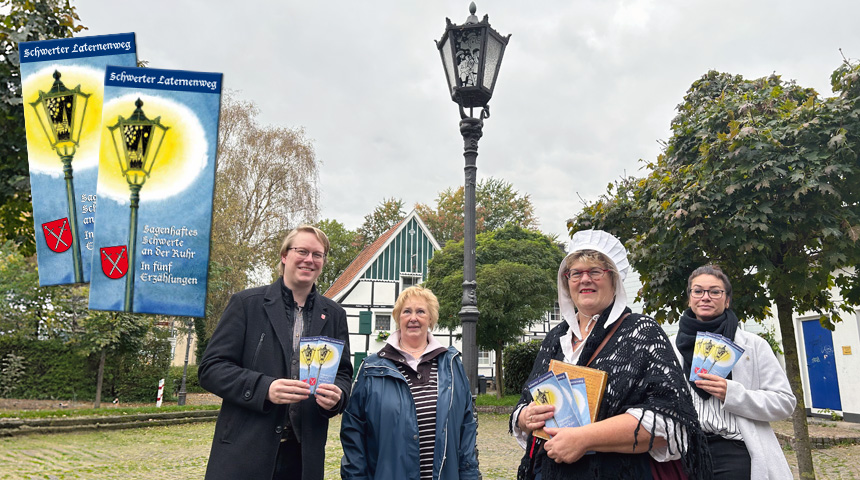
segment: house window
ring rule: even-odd
[[[421,283],[421,275],[417,274],[401,273],[400,277],[401,281],[401,291],[412,286],[417,285]]]
[[[387,315],[377,314],[375,322],[375,330],[386,330],[384,331],[390,330],[391,326],[391,316]]]
[[[481,365],[491,365],[491,353],[493,352],[487,351],[479,350],[478,355],[478,364]]]

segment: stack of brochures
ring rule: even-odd
[[[336,376],[345,341],[323,336],[315,336],[313,337],[301,337],[299,350],[300,370],[299,379],[310,385],[311,394],[315,393],[317,387],[320,383],[332,384]]]
[[[545,423],[548,427],[577,427],[589,424],[596,420],[596,414],[606,386],[607,376],[605,372],[591,368],[573,365],[558,361],[553,359],[550,364],[550,370],[529,383],[528,387],[536,404],[547,404],[555,406],[554,416]],[[549,435],[541,428],[533,432],[534,436],[545,439],[550,439]]]
[[[701,380],[699,373],[711,374],[726,378],[745,350],[727,338],[718,334],[707,332],[698,332],[694,348],[689,381]]]

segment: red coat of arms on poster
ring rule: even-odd
[[[60,253],[64,252],[70,248],[72,244],[72,239],[71,230],[69,225],[68,218],[63,218],[42,224],[45,240],[48,248],[55,252]]]
[[[117,245],[119,246],[105,247],[100,249],[101,265],[103,273],[108,277],[112,279],[117,279],[122,277],[128,272],[128,262],[127,247],[124,245]]]

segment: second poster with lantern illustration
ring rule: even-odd
[[[90,309],[204,317],[222,74],[143,68],[106,67],[97,192],[99,207],[97,211],[89,305]]]

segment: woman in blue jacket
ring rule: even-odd
[[[455,348],[442,346],[430,332],[438,320],[439,304],[434,294],[420,285],[404,290],[397,299],[393,312],[398,327],[383,349],[365,359],[355,381],[351,398],[342,419],[341,438],[344,453],[341,466],[342,479],[404,479],[425,480],[478,479],[478,468],[476,454],[476,423],[472,408],[471,393],[459,353]]]

